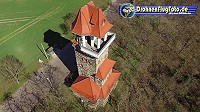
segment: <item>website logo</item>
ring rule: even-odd
[[[127,18],[132,18],[135,14],[135,8],[132,4],[128,3],[125,3],[127,4],[122,4],[124,5],[120,6],[119,11],[119,13],[122,17]]]
[[[127,4],[124,4],[120,6],[119,7],[119,13],[122,17],[127,18],[131,18],[135,15],[194,15],[198,7],[199,6],[133,6],[133,5],[129,3],[125,3]]]

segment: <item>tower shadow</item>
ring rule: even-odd
[[[72,45],[73,43],[69,40],[61,36],[60,33],[54,31],[50,29],[48,30],[44,33],[44,42],[48,44],[49,47],[45,50],[47,51],[51,46],[53,49],[53,50],[58,57],[68,69],[70,72],[65,79],[64,82],[69,88],[73,82],[78,76],[78,71],[76,59],[75,54],[74,47]]]

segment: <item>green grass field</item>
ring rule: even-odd
[[[0,1],[0,32],[1,30],[0,37],[0,58],[5,56],[8,55],[13,55],[15,56],[22,61],[23,61],[26,66],[27,66],[31,63],[37,59],[37,57],[41,55],[41,54],[36,45],[36,44],[41,45],[39,44],[43,42],[43,34],[46,30],[51,29],[58,32],[62,33],[61,29],[59,27],[59,23],[60,25],[63,21],[62,17],[69,12],[73,12],[83,5],[88,2],[85,0],[72,0],[74,1],[68,0],[39,0],[35,1],[27,0],[17,0],[10,2],[8,2],[5,0],[2,1]]]
[[[35,0],[37,1],[31,0],[1,0],[0,3],[0,58],[1,58],[7,55],[13,55],[23,62],[26,67],[27,71],[31,73],[33,70],[37,70],[40,66],[37,58],[45,59],[41,52],[39,50],[36,45],[37,43],[41,48],[41,42],[46,48],[47,46],[43,41],[43,33],[49,29],[51,29],[62,34],[62,30],[59,28],[59,24],[63,23],[62,17],[66,15],[66,14],[70,12],[74,13],[82,6],[90,0]],[[18,83],[5,81],[1,76],[0,79],[0,100],[2,101],[3,92],[8,91],[13,92],[23,84],[27,79],[26,77],[20,77],[21,82],[18,86]]]

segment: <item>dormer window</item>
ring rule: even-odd
[[[95,24],[91,23],[90,22],[91,26],[95,26]]]
[[[106,21],[104,18],[101,25],[104,26]]]
[[[95,15],[93,13],[90,19],[90,24],[93,26],[95,26],[96,20],[97,22],[97,17],[93,16]]]

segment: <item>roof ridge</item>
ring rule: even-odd
[[[100,35],[101,37],[100,32],[101,31],[100,28],[101,25],[99,23],[100,19],[99,21],[100,17],[100,9],[98,7],[98,22],[97,20],[98,24],[98,28],[99,32],[98,30],[99,35],[98,35],[101,39]]]
[[[91,79],[89,78],[91,88],[92,94],[93,98],[94,97],[93,90],[93,86],[91,84]]]
[[[95,6],[93,1],[90,1],[90,2],[85,5]]]
[[[82,18],[81,20],[82,14],[82,10],[81,12],[82,8],[81,7],[80,11],[79,15],[80,13],[80,22],[82,23]],[[82,26],[83,26],[81,23],[81,34],[82,32]]]
[[[93,91],[93,87],[91,83],[92,83],[92,80],[94,82],[90,77],[88,77],[89,79],[92,92],[93,99],[94,97],[95,96]],[[97,83],[95,83],[95,84],[96,84]],[[99,85],[98,84],[98,86],[99,86]],[[95,99],[96,99],[96,98],[95,97]]]
[[[98,69],[97,73],[99,70],[100,73],[101,74],[101,69],[98,68]],[[102,75],[99,76],[101,77],[99,78],[103,79]],[[101,66],[101,65],[100,64],[100,66]]]
[[[102,26],[100,20],[99,21],[98,19],[99,25],[99,29],[98,27],[99,31],[99,37],[101,35],[101,31],[102,33],[101,28]],[[98,15],[99,20],[100,18],[101,15],[99,14],[103,11],[99,8],[98,13],[99,11]],[[100,37],[100,38],[101,38],[102,37]]]
[[[85,20],[87,24],[87,26],[90,32],[91,32],[91,28],[89,27],[89,23],[88,23],[84,14],[85,13],[82,13]],[[88,10],[88,7],[87,8]]]

